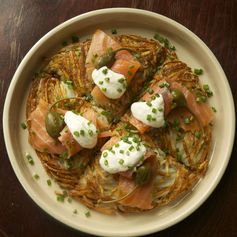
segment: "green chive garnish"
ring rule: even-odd
[[[203,69],[194,69],[194,73],[197,75],[202,75],[203,73]]]
[[[111,30],[112,35],[113,34],[117,34],[117,29],[113,28]]]
[[[120,159],[119,162],[120,165],[123,165],[124,161],[123,159]]]
[[[87,211],[86,210],[85,215],[87,218],[91,216],[91,215],[90,211]]]
[[[33,175],[34,179],[38,180],[40,177],[38,174],[35,174]]]
[[[93,132],[90,128],[88,131],[88,134],[91,136],[93,136]]]
[[[84,136],[85,134],[85,132],[82,128],[80,131],[80,135]]]
[[[103,83],[103,81],[99,81],[99,84],[102,85]]]
[[[76,214],[77,214],[77,209],[74,209],[73,213]]]
[[[107,166],[108,166],[108,160],[104,160],[104,165]]]
[[[50,179],[47,180],[47,185],[50,186],[51,186],[52,183]]]
[[[107,76],[105,79],[106,82],[109,82],[110,80],[109,76],[108,78]]]
[[[152,119],[152,115],[148,114],[146,119],[148,120],[146,121],[151,121]]]
[[[108,152],[104,152],[103,155],[103,157],[107,157],[108,156]]]
[[[190,124],[190,118],[186,117],[184,120],[185,125],[186,124]]]
[[[25,130],[27,127],[26,123],[23,122],[19,125],[21,125],[21,128]]]
[[[122,150],[118,151],[122,154],[124,154],[124,150]]]
[[[212,107],[213,112],[215,112],[216,114],[217,111],[215,107]]]
[[[157,109],[155,108],[153,108],[152,111],[152,113],[157,113]]]
[[[105,76],[108,72],[108,69],[106,68],[102,70],[102,72]]]
[[[151,102],[148,101],[148,102],[145,103],[150,107],[152,106]]]
[[[116,90],[120,93],[122,93],[122,89],[120,88],[119,88]]]
[[[27,153],[26,156],[27,161],[28,159],[29,164],[34,165],[34,161],[31,155]]]
[[[201,132],[200,131],[196,131],[194,134],[197,139],[200,139],[201,136]]]
[[[77,131],[74,131],[73,134],[77,137],[81,136],[79,135],[81,134]]]

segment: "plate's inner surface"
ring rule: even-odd
[[[227,121],[231,107],[224,103],[227,91],[225,77],[224,79],[218,65],[208,53],[205,48],[184,31],[177,28],[177,25],[173,25],[169,22],[165,22],[163,18],[154,20],[154,16],[144,16],[133,14],[108,13],[102,16],[101,14],[73,23],[70,27],[59,30],[52,39],[46,39],[44,46],[39,46],[35,55],[31,57],[29,55],[28,66],[24,68],[13,92],[9,115],[11,122],[9,122],[10,136],[16,159],[11,157],[14,168],[22,184],[34,200],[48,212],[57,218],[73,227],[92,233],[95,231],[99,234],[114,233],[118,235],[127,235],[137,233],[148,233],[154,230],[162,229],[177,221],[177,218],[184,213],[189,214],[191,210],[195,208],[196,203],[201,204],[200,199],[207,194],[207,190],[211,189],[217,178],[223,165],[221,160],[225,153],[225,146],[228,142],[229,125]],[[203,68],[204,74],[199,77],[201,84],[208,83],[215,95],[208,102],[217,109],[213,128],[212,149],[210,153],[210,161],[209,168],[204,178],[183,198],[165,207],[149,212],[141,214],[108,216],[95,212],[91,211],[91,217],[87,218],[84,214],[87,209],[75,201],[69,204],[66,200],[62,203],[56,200],[55,190],[60,190],[57,184],[53,182],[51,188],[47,184],[48,177],[41,164],[35,152],[28,143],[28,131],[20,128],[20,123],[25,121],[25,115],[26,101],[31,80],[34,73],[39,68],[42,56],[49,56],[61,47],[61,43],[73,34],[77,34],[82,42],[84,39],[91,38],[92,33],[98,28],[105,30],[108,34],[112,28],[116,28],[119,34],[134,34],[153,39],[154,33],[158,32],[162,35],[166,36],[176,48],[176,52],[180,60],[186,63],[190,68]],[[29,153],[34,157],[35,165],[31,166],[25,159],[25,152]],[[33,177],[33,173],[37,173],[41,178],[36,181]],[[78,213],[73,215],[73,209],[77,209]],[[226,137],[225,145],[221,140]]]

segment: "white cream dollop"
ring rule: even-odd
[[[164,100],[162,95],[159,94],[155,96],[154,97],[151,101],[145,102],[136,102],[131,105],[131,111],[133,116],[138,120],[149,126],[157,128],[164,126],[165,122],[164,117]]]
[[[136,138],[134,137],[128,137],[128,138],[120,140],[119,142],[112,147],[112,149],[107,149],[102,152],[99,162],[100,166],[106,171],[112,174],[120,172],[126,171],[139,165],[144,161],[144,156],[146,152],[146,148],[143,143]]]
[[[65,113],[64,120],[69,129],[73,137],[79,144],[81,146],[84,148],[90,148],[88,149],[94,148],[97,142],[97,135],[96,126],[90,121],[80,115],[78,115],[72,112],[72,111],[68,111]]]
[[[127,86],[127,82],[125,77],[124,76],[124,75],[117,73],[109,69],[105,66],[104,66],[99,69],[94,69],[92,73],[92,77],[94,82],[100,89],[105,96],[111,99],[117,99],[121,97],[124,93],[126,90]]]

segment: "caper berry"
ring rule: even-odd
[[[60,133],[64,127],[64,121],[60,115],[56,112],[52,111],[48,111],[47,115],[46,113],[45,123],[46,129],[48,133],[51,137],[55,138],[59,137]]]
[[[144,164],[138,168],[136,172],[135,180],[136,184],[140,185],[139,186],[143,185],[149,181],[151,174],[151,169],[150,165],[146,164]]]
[[[97,57],[94,63],[95,68],[98,69],[104,66],[111,67],[112,65],[115,61],[115,57],[116,51],[110,51],[112,52],[108,52],[103,54],[99,57]]]
[[[173,97],[174,108],[175,107],[182,107],[186,106],[186,100],[184,95],[180,90],[176,89],[171,92]]]

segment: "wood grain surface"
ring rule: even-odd
[[[162,14],[175,20],[187,27],[201,38],[213,52],[222,66],[227,76],[236,104],[237,98],[237,0],[126,0],[57,0],[0,0],[0,108],[1,118],[2,115],[5,97],[14,72],[24,56],[33,45],[47,32],[59,24],[72,17],[92,10],[113,7],[128,7],[144,9]],[[89,236],[89,235],[76,231],[60,223],[48,215],[35,204],[28,196],[17,179],[10,164],[3,139],[3,129],[1,125],[0,142],[1,155],[0,160],[0,236],[9,237],[34,237],[55,236],[60,237]],[[208,237],[237,236],[237,147],[235,142],[233,153],[226,171],[220,183],[213,193],[203,205],[189,217],[172,227],[158,233],[150,235],[164,237],[174,236],[179,237]]]

